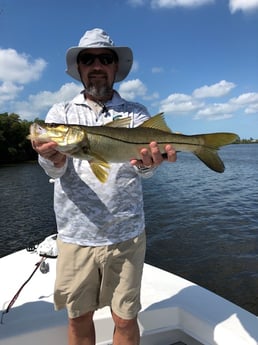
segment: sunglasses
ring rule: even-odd
[[[88,66],[92,65],[95,61],[96,58],[99,58],[98,59],[102,65],[108,65],[118,61],[117,60],[113,54],[109,54],[107,53],[105,54],[82,54],[82,55],[78,57],[78,61],[83,64],[87,66]]]

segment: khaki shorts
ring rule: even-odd
[[[136,317],[141,307],[140,300],[140,291],[143,265],[145,256],[146,243],[145,232],[138,237],[113,245],[97,247],[85,247],[74,244],[65,243],[58,239],[58,247],[57,272],[54,295],[55,309],[67,308],[69,318],[76,318],[90,311],[96,310],[105,306],[110,306],[113,312],[120,317],[124,319],[132,319]]]

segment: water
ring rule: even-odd
[[[227,169],[222,175],[209,170],[192,154],[180,153],[176,164],[165,164],[160,167],[154,177],[143,181],[147,232],[147,248],[146,261],[197,283],[213,291],[258,315],[258,187],[258,145],[232,145],[224,148],[219,152]],[[37,243],[56,230],[52,203],[53,184],[48,183],[48,178],[37,164],[23,164],[16,166],[0,167],[0,232],[1,236],[0,247],[0,256],[6,255],[33,243]]]

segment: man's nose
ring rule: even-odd
[[[93,65],[95,69],[96,67],[99,68],[103,66],[98,57],[95,57],[94,62],[93,60],[92,67]]]

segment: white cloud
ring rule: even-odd
[[[229,5],[230,11],[231,13],[235,13],[237,11],[250,12],[256,10],[258,10],[258,0],[229,0]]]
[[[251,104],[247,106],[244,112],[247,114],[258,114],[258,101],[257,103]]]
[[[158,74],[163,72],[163,68],[161,67],[153,67],[152,70],[153,75],[154,74]]]
[[[134,79],[136,80],[132,80],[121,83],[119,87],[118,91],[122,97],[126,99],[131,101],[135,99],[138,96],[143,97],[145,96],[147,92],[147,88],[146,87],[139,79]]]
[[[17,53],[14,49],[0,49],[0,104],[9,101],[14,100],[18,95],[24,88],[23,85],[24,85],[39,79],[41,76],[43,71],[46,67],[47,63],[41,58],[35,60],[31,60],[29,56],[22,54]]]
[[[5,82],[3,82],[0,86],[0,105],[12,100],[15,99],[18,94],[23,90],[23,86],[18,86],[11,82],[7,81]]]
[[[217,97],[221,97],[227,94],[236,86],[234,83],[225,81],[226,80],[223,80],[219,82],[209,86],[206,85],[196,89],[193,92],[193,96],[196,98],[200,98]]]
[[[239,108],[232,104],[226,103],[213,103],[215,104],[211,104],[207,105],[198,111],[194,117],[194,119],[200,119],[215,120],[219,120],[223,119],[230,118],[233,116],[234,111],[235,111]]]
[[[190,8],[194,8],[215,3],[217,0],[127,0],[128,4],[134,7],[145,6],[149,6],[155,9],[164,8],[168,8],[172,9],[178,7]],[[238,11],[249,12],[253,11],[258,10],[258,0],[229,0],[229,8],[231,13],[234,13]]]
[[[158,92],[154,92],[151,94],[143,96],[144,101],[154,101],[158,100],[160,96]]]
[[[175,93],[177,94],[172,94],[170,95],[160,103],[160,111],[164,112],[181,113],[187,113],[196,111],[202,107],[204,103],[199,101],[195,99],[191,96],[185,94],[181,94]]]
[[[196,113],[194,119],[199,119],[216,120],[229,118],[235,116],[236,112],[240,110],[246,114],[258,114],[258,93],[251,92],[253,93],[245,93],[240,95],[240,96],[229,99],[226,103],[221,103],[205,104],[205,106]]]
[[[250,92],[252,93],[245,93],[237,97],[230,99],[230,103],[235,105],[239,107],[240,108],[244,108],[244,112],[247,114],[258,114],[258,93]]]
[[[63,85],[60,89],[54,92],[47,91],[43,91],[37,94],[29,96],[27,101],[20,102],[16,102],[13,106],[14,112],[20,115],[24,119],[33,120],[37,117],[41,117],[42,113],[46,113],[53,104],[58,103],[72,99],[75,96],[82,90],[82,86],[74,83],[68,83]]]
[[[172,94],[159,102],[159,111],[164,111],[167,115],[172,114],[175,116],[179,116],[183,114],[193,116],[193,119],[198,120],[224,120],[235,116],[239,112],[247,114],[258,114],[258,93],[250,92],[252,93],[245,93],[233,98],[229,99],[225,102],[211,102],[210,98],[215,97],[222,97],[229,93],[235,86],[235,84],[224,80],[209,86],[205,85],[205,86],[198,88],[193,91],[192,95],[177,93]]]
[[[24,84],[40,79],[41,75],[47,64],[44,60],[40,58],[33,61],[27,55],[18,53],[13,49],[0,49],[0,82],[11,82],[17,84]]]
[[[258,93],[257,93],[251,92],[253,93],[245,93],[237,97],[231,99],[230,102],[234,104],[243,105],[247,105],[251,103],[258,103]]]
[[[190,8],[197,7],[208,4],[214,3],[215,0],[151,0],[151,6],[154,8],[168,8],[183,7]]]
[[[173,8],[178,7],[193,8],[205,5],[214,3],[216,1],[214,0],[127,0],[128,4],[134,7],[145,6],[143,5],[150,6],[153,8]]]
[[[133,63],[132,67],[131,72],[137,72],[139,68],[139,64],[138,61],[134,60]]]
[[[128,0],[127,2],[134,7],[143,6],[145,4],[146,0]]]

